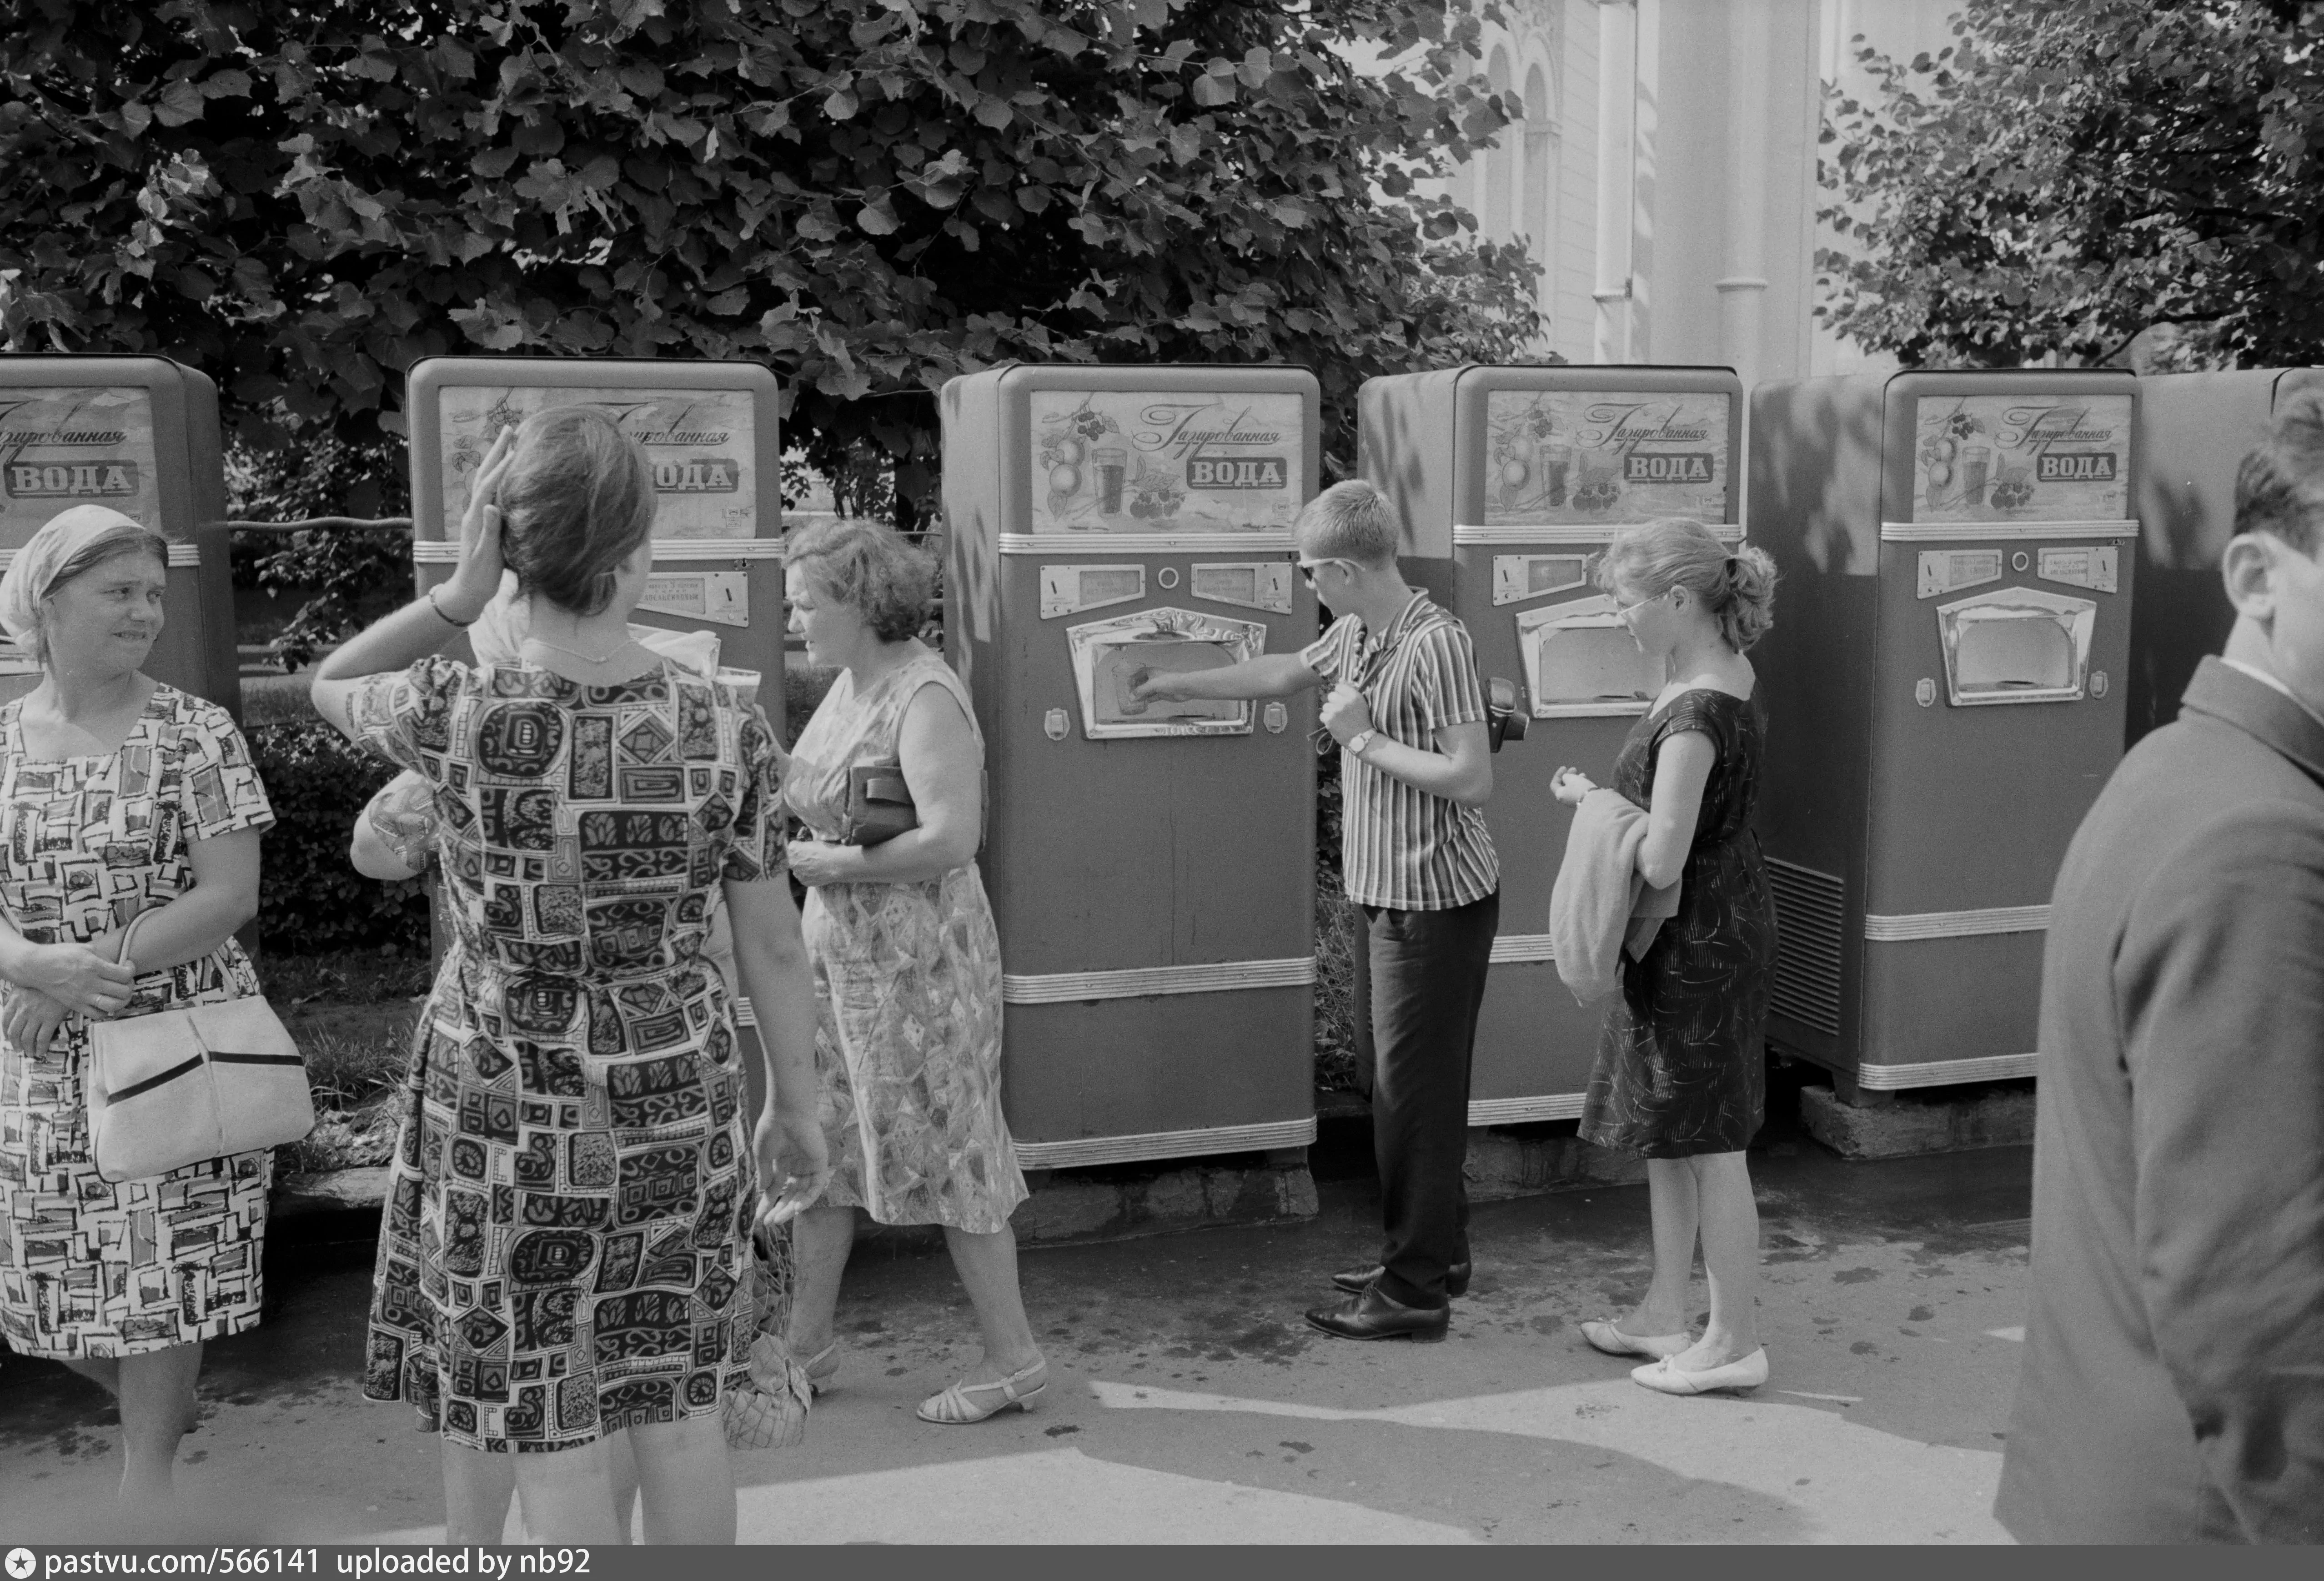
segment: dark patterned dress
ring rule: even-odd
[[[59,1359],[128,1355],[230,1336],[259,1325],[271,1149],[198,1162],[157,1178],[109,1183],[99,1175],[90,1153],[82,1087],[90,1023],[74,1015],[45,1050],[0,1046],[0,1328],[13,1350]],[[195,888],[189,843],[272,826],[274,818],[243,737],[224,708],[162,684],[115,753],[38,762],[26,752],[19,700],[0,708],[0,902],[21,934],[32,943],[88,942]],[[230,937],[207,956],[138,978],[125,1016],[223,1001],[259,994],[259,982],[241,945]]]
[[[375,1271],[364,1392],[414,1403],[427,1429],[480,1450],[550,1450],[583,1445],[630,1426],[718,1415],[724,1391],[742,1382],[752,1327],[745,1242],[757,1192],[729,990],[702,959],[712,892],[722,881],[779,878],[782,861],[773,738],[759,708],[673,663],[621,685],[586,687],[530,666],[470,667],[437,658],[362,683],[352,713],[364,744],[434,785],[444,909],[455,935],[416,1036]]]
[[[1630,734],[1616,763],[1612,788],[1642,809],[1650,809],[1659,749],[1673,735],[1696,731],[1709,737],[1716,750],[1683,873],[1677,914],[1662,925],[1642,961],[1623,957],[1621,997],[1610,1010],[1584,1102],[1580,1133],[1585,1141],[1655,1159],[1742,1151],[1764,1122],[1764,1030],[1776,950],[1776,917],[1752,821],[1760,781],[1765,723],[1758,705],[1714,689],[1693,689],[1641,720]]]

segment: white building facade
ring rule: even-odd
[[[1864,80],[1854,61],[1856,34],[1893,57],[1945,48],[1957,0],[1503,0],[1508,25],[1488,25],[1480,64],[1495,88],[1517,91],[1525,114],[1492,148],[1461,168],[1448,186],[1491,240],[1524,239],[1539,265],[1544,348],[1576,361],[1733,365],[1747,383],[1850,370],[1868,359],[1819,327],[1815,319],[1818,222],[1817,153],[1826,84],[1853,94]]]

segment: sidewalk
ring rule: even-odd
[[[1774,1376],[1754,1397],[1674,1400],[1644,1391],[1579,1339],[1576,1324],[1610,1312],[1645,1280],[1647,1207],[1643,1186],[1484,1204],[1475,1216],[1478,1275],[1444,1345],[1351,1345],[1308,1330],[1298,1313],[1328,1295],[1323,1278],[1377,1243],[1372,1193],[1359,1182],[1326,1183],[1315,1221],[1025,1253],[1026,1295],[1053,1364],[1041,1410],[971,1428],[928,1428],[911,1410],[973,1356],[973,1325],[944,1257],[875,1251],[852,1267],[840,1324],[849,1344],[836,1389],[816,1404],[805,1448],[737,1457],[745,1541],[1752,1542],[2006,1540],[1989,1512],[2022,1336],[2030,1151],[2011,1148],[1879,1163],[1845,1163],[1812,1146],[1784,1142],[1755,1159],[1768,1260],[1762,1307]],[[181,1483],[195,1504],[234,1513],[218,1535],[285,1541],[425,1540],[441,1531],[437,1450],[401,1407],[370,1407],[358,1395],[369,1249],[358,1244],[279,1249],[266,1327],[213,1347],[204,1378],[205,1422],[186,1445]],[[9,1356],[0,1367],[0,1539],[40,1542],[99,1535],[117,1428],[98,1391],[51,1364]]]

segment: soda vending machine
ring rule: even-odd
[[[972,689],[988,750],[990,803],[983,872],[999,925],[1004,966],[1006,1110],[1023,1164],[1042,1169],[1305,1146],[1314,1137],[1312,1057],[1314,781],[1314,698],[1237,703],[1142,701],[1131,693],[1142,670],[1206,669],[1306,645],[1317,633],[1315,599],[1295,571],[1294,519],[1315,488],[1320,448],[1318,385],[1307,371],[1287,367],[1013,365],[951,380],[942,396],[949,658]]]
[[[2139,485],[2138,380],[2111,369],[1907,373],[1759,385],[1752,396],[1750,530],[1781,570],[1774,628],[1754,652],[1771,732],[1758,819],[1781,928],[1769,1039],[1835,1071],[1842,1096],[2034,1075],[2041,963],[2050,892],[2070,838],[2122,754]]]
[[[203,524],[223,521],[225,500],[217,393],[209,378],[163,357],[95,356],[0,356],[0,565],[51,517],[77,504],[108,505],[170,541],[164,627],[146,666],[153,678],[240,711],[229,569],[221,536],[207,567],[197,538]],[[25,694],[37,683],[39,670],[32,656],[0,636],[0,702]]]
[[[475,471],[498,432],[540,410],[578,403],[599,407],[641,444],[652,466],[657,496],[653,578],[636,620],[678,631],[708,631],[719,638],[720,676],[761,706],[779,733],[784,712],[779,406],[778,381],[760,364],[733,362],[443,356],[422,359],[409,370],[405,396],[410,446],[414,561],[420,592],[447,580],[458,559],[458,534]],[[762,1099],[762,1063],[753,1055],[744,1060],[753,1109]],[[742,998],[735,1008],[742,1026],[755,1025],[750,1002]]]
[[[1533,722],[1526,743],[1495,758],[1495,793],[1484,810],[1502,866],[1501,923],[1477,1031],[1470,1109],[1472,1126],[1577,1117],[1599,1041],[1606,1006],[1579,1007],[1556,974],[1547,929],[1549,904],[1572,814],[1548,790],[1557,767],[1570,763],[1606,785],[1624,739],[1664,686],[1592,578],[1596,561],[1620,524],[1665,517],[1692,517],[1730,541],[1741,537],[1733,463],[1741,449],[1742,388],[1732,370],[1716,367],[1472,365],[1369,380],[1360,391],[1360,470],[1396,503],[1406,526],[1403,568],[1469,628],[1481,675],[1516,680],[1520,707]]]
[[[2157,375],[2141,379],[2137,439],[2143,459],[2136,512],[2140,522],[2138,594],[2132,614],[2126,746],[2177,716],[2181,698],[2201,656],[2220,652],[2236,616],[2225,596],[2220,573],[2221,552],[2235,532],[2235,483],[2241,458],[2270,438],[2275,411],[2298,393],[2324,389],[2324,369],[2242,370]]]

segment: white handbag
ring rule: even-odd
[[[112,1182],[156,1178],[193,1163],[298,1141],[316,1124],[312,1099],[300,1049],[265,998],[256,995],[92,1023],[83,1082],[91,1156],[100,1177]],[[122,958],[134,961],[134,934],[153,908],[134,919],[122,943]]]

